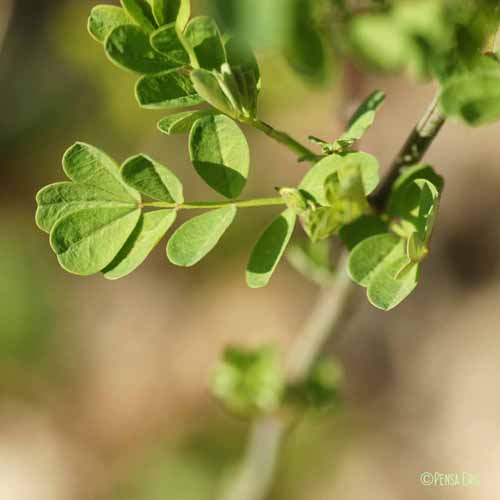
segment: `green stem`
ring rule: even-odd
[[[300,143],[286,133],[275,129],[268,124],[258,119],[255,119],[244,122],[263,132],[276,141],[285,146],[298,155],[300,160],[313,161],[317,161],[323,157],[317,154],[313,151]]]
[[[274,198],[261,198],[245,200],[210,201],[196,202],[189,202],[180,204],[164,202],[146,202],[142,204],[143,207],[160,208],[166,209],[187,210],[212,209],[221,208],[232,205],[238,208],[251,208],[273,206],[281,206],[286,204],[284,200],[280,197]]]

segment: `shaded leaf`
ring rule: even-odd
[[[93,146],[84,143],[78,142],[67,150],[63,158],[63,169],[67,176],[73,181],[105,191],[114,197],[118,200],[138,203],[141,199],[139,193],[128,186],[121,177],[119,167],[108,155]]]
[[[149,74],[158,73],[170,69],[178,68],[178,63],[171,61],[166,57],[154,50],[150,43],[148,35],[137,26],[129,25],[123,25],[116,28],[110,33],[105,42],[105,46],[106,52],[111,61],[120,67],[141,74]]]
[[[164,133],[170,135],[172,134],[185,133],[189,132],[194,124],[197,120],[206,116],[214,114],[213,110],[197,110],[195,111],[187,111],[174,114],[165,117],[159,121],[158,126],[159,130]]]
[[[56,254],[61,267],[71,273],[81,275],[91,275],[99,272],[111,262],[121,249],[136,226],[141,214],[140,208],[106,208],[87,209],[72,213],[58,220],[52,229],[50,236],[51,247]]]
[[[184,201],[182,184],[176,176],[167,168],[144,155],[138,155],[126,160],[122,167],[121,173],[124,180],[132,187],[141,193],[151,198],[170,203],[181,203]]]
[[[162,54],[167,58],[180,67],[185,67],[189,66],[190,62],[189,56],[181,42],[178,28],[174,22],[160,28],[151,34],[150,38],[150,42],[153,48]]]
[[[237,210],[233,205],[229,206],[207,212],[192,219],[182,225],[174,234],[169,241],[167,247],[167,254],[169,261],[178,266],[188,267],[193,266],[206,256],[217,244],[236,216]]]
[[[240,194],[245,185],[249,170],[250,158],[248,144],[244,135],[236,123],[226,116],[221,115],[203,117],[195,123],[191,131],[189,142],[190,157],[196,170],[209,186],[219,193],[228,198],[235,198]]]
[[[152,0],[153,10],[154,16],[159,26],[170,24],[175,22],[181,30],[185,27],[189,19],[191,12],[190,0]]]
[[[167,109],[192,106],[202,103],[203,99],[196,91],[189,77],[174,70],[170,70],[152,75],[146,75],[139,79],[136,86],[136,96],[139,103],[142,107],[150,109]]]
[[[323,285],[329,281],[334,273],[331,264],[331,254],[330,256],[331,247],[329,242],[325,240],[314,243],[308,239],[303,240],[290,246],[286,254],[288,261],[292,266],[296,270],[304,276],[319,285]]]
[[[88,31],[96,41],[103,43],[107,37],[116,27],[127,24],[133,24],[132,20],[122,8],[110,5],[96,5],[91,11],[88,21]]]
[[[209,70],[219,70],[226,61],[226,56],[221,36],[218,28],[215,22],[211,17],[205,16],[201,16],[192,19],[188,24],[184,33],[187,48],[191,56],[191,62],[194,68],[201,68]]]
[[[247,283],[250,288],[260,288],[266,286],[271,278],[284,253],[292,235],[295,226],[296,216],[292,210],[288,209],[272,222],[272,223],[264,232],[253,249],[247,268],[246,275],[246,279]]]
[[[136,270],[144,261],[165,235],[174,222],[177,214],[175,210],[159,210],[142,214],[134,230],[125,244],[110,264],[102,271],[107,279],[113,280],[122,278]]]
[[[339,232],[339,236],[346,245],[349,250],[352,250],[357,244],[366,239],[377,234],[387,233],[388,229],[387,225],[379,216],[371,215],[363,215],[353,222],[342,227]]]
[[[155,30],[157,26],[153,14],[151,7],[147,0],[121,0],[121,4],[128,15],[147,33],[149,33]]]

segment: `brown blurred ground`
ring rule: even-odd
[[[258,292],[245,288],[243,271],[251,245],[274,212],[244,213],[217,250],[193,270],[177,270],[166,263],[162,245],[140,270],[122,281],[110,283],[99,277],[84,279],[65,274],[58,266],[44,235],[34,227],[34,195],[41,186],[63,178],[59,162],[64,149],[77,139],[96,144],[120,160],[141,150],[166,163],[181,175],[191,199],[210,196],[188,162],[186,137],[167,137],[156,131],[156,121],[163,114],[137,109],[132,92],[134,79],[108,63],[100,47],[86,35],[85,24],[91,1],[17,1],[0,57],[0,293],[0,498],[7,500],[106,500],[213,499],[222,474],[240,455],[247,425],[224,414],[210,397],[207,387],[214,361],[227,342],[254,345],[273,340],[284,348],[297,332],[314,299],[315,291],[284,263],[268,288]],[[422,284],[414,295],[392,314],[377,313],[360,294],[359,315],[333,344],[346,367],[346,409],[337,415],[307,417],[286,445],[273,500],[387,499],[490,499],[500,495],[500,406],[497,396],[500,377],[500,268],[498,263],[500,191],[500,125],[474,130],[449,122],[427,157],[447,180],[431,256],[424,267]],[[292,77],[279,59],[263,58],[262,117],[305,141],[308,134],[332,137],[341,130],[338,118],[339,83],[334,91],[308,89]],[[375,88],[382,88],[389,98],[362,147],[387,165],[433,95],[432,87],[413,85],[402,79],[375,79],[362,76],[353,92],[360,98]],[[246,195],[272,195],[272,185],[292,185],[305,170],[285,150],[247,129],[252,149],[252,174]],[[422,487],[418,476],[424,471],[477,474],[481,485],[470,487]],[[0,19],[7,19],[8,0],[0,0]]]

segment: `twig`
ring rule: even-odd
[[[382,212],[387,202],[392,186],[399,176],[402,169],[406,166],[413,165],[421,161],[427,151],[444,124],[446,119],[439,109],[439,92],[433,100],[423,117],[413,130],[400,152],[395,159],[387,175],[374,195],[370,198],[370,202],[373,207]]]
[[[355,286],[349,279],[346,272],[347,254],[344,250],[339,262],[338,271],[330,283],[322,289],[317,302],[304,328],[297,338],[290,351],[287,366],[289,380],[294,383],[301,380],[307,375],[313,363],[321,353],[331,335],[341,332],[347,312],[350,308]],[[284,435],[293,421],[287,413],[280,415],[265,416],[254,422],[244,459],[232,479],[227,485],[221,497],[222,500],[262,500],[268,495],[273,481],[277,460]],[[382,183],[382,187],[371,200],[379,207],[384,207],[391,188],[403,167],[421,160],[440,130],[445,120],[438,108],[438,97],[436,97],[423,117],[411,133],[401,151],[394,161],[387,176]]]

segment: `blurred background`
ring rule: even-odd
[[[109,64],[101,47],[86,34],[86,19],[94,2],[85,0],[0,0],[0,499],[5,500],[215,500],[220,482],[242,454],[249,424],[226,414],[211,397],[208,387],[215,361],[227,343],[255,346],[273,341],[284,352],[307,316],[318,290],[283,263],[269,287],[258,291],[245,288],[244,269],[252,245],[275,211],[243,212],[215,252],[193,269],[179,270],[167,264],[162,244],[138,271],[119,282],[108,282],[101,277],[77,278],[61,270],[44,234],[34,226],[35,194],[40,187],[63,178],[60,160],[65,149],[78,139],[96,145],[120,161],[141,151],[169,166],[182,178],[191,201],[212,196],[189,164],[186,136],[162,136],[155,126],[164,113],[138,109],[133,96],[134,77]],[[496,397],[500,375],[500,281],[498,212],[500,208],[500,125],[473,130],[457,123],[447,123],[427,158],[446,179],[446,186],[432,249],[418,290],[391,315],[371,308],[360,290],[358,313],[345,331],[339,332],[331,346],[345,366],[344,406],[335,413],[305,415],[285,444],[271,500],[289,500],[462,498],[489,499],[500,494],[500,403]],[[375,87],[385,91],[388,99],[362,146],[387,166],[435,93],[431,85],[415,85],[405,79],[368,76],[361,67],[333,68],[335,75],[327,87],[310,87],[295,76],[281,57],[267,51],[259,54],[264,82],[259,114],[267,121],[304,141],[310,134],[332,139],[341,132],[344,116]],[[246,196],[273,196],[272,186],[292,185],[304,175],[306,164],[297,164],[288,151],[252,130],[245,129],[252,150],[252,171]],[[418,477],[424,472],[466,472],[480,479],[475,487],[423,487]],[[195,2],[195,13],[207,12],[203,1]]]

